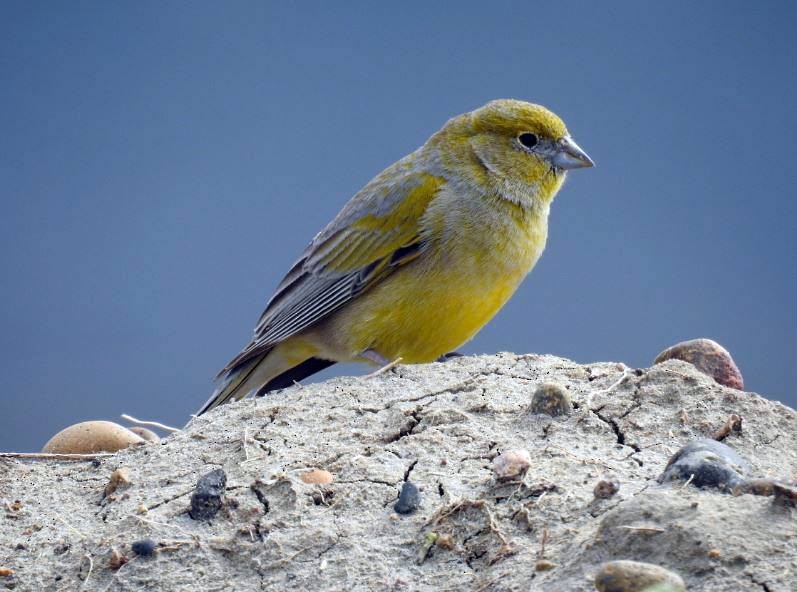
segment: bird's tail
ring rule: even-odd
[[[288,362],[278,347],[241,362],[222,374],[220,383],[208,400],[195,414],[198,416],[230,400],[239,400],[252,393],[261,396],[271,391],[288,387],[301,380],[334,364],[335,362],[314,357],[307,358],[298,363]]]

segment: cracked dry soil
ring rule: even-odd
[[[590,591],[594,572],[604,560],[631,559],[658,564],[682,575],[690,591],[797,591],[797,509],[773,503],[772,497],[730,495],[685,485],[656,483],[671,454],[694,437],[710,437],[735,413],[744,419],[743,427],[723,440],[751,463],[755,476],[793,480],[797,474],[797,412],[780,404],[717,384],[685,363],[673,360],[637,372],[615,363],[583,365],[552,356],[499,354],[410,367],[370,379],[344,378],[282,391],[265,398],[225,406],[190,423],[184,431],[161,442],[88,462],[0,460],[0,567],[12,571],[0,584],[18,591],[83,590],[459,590]],[[228,480],[222,509],[211,522],[191,520],[186,511],[198,477],[216,468],[224,469]],[[571,415],[555,418],[529,413],[532,393],[542,382],[555,382],[568,389],[575,407]],[[520,479],[496,481],[490,461],[512,448],[529,450],[533,464]],[[402,485],[409,480],[421,489],[421,504],[413,514],[399,515],[392,509]],[[103,491],[111,473],[122,466],[130,470],[131,486],[103,500]],[[300,480],[303,470],[316,467],[333,473],[333,483],[313,486]],[[619,492],[605,500],[592,495],[597,481],[608,478],[619,484]],[[150,538],[158,545],[152,556],[135,556],[131,543]]]

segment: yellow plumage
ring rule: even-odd
[[[591,160],[570,138],[563,122],[546,108],[519,101],[499,100],[451,120],[419,149],[388,168],[357,193],[330,224],[316,236],[278,288],[258,323],[253,341],[222,371],[223,381],[200,413],[224,401],[285,386],[334,362],[354,361],[385,362],[400,357],[407,363],[431,362],[472,338],[508,300],[541,255],[545,245],[550,204],[562,184],[568,169],[592,166]]]

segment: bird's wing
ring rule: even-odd
[[[261,354],[278,343],[316,323],[389,275],[393,270],[417,257],[422,251],[421,219],[428,206],[444,182],[442,178],[416,171],[400,161],[373,180],[350,201],[330,224],[316,236],[279,285],[256,326],[252,342],[221,371],[220,375]]]

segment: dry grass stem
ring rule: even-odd
[[[61,453],[30,453],[8,452],[0,452],[0,458],[16,458],[24,460],[56,460],[79,461],[91,461],[98,458],[113,456],[114,453],[101,453],[83,454]]]
[[[619,527],[628,530],[641,532],[652,533],[661,533],[666,532],[666,529],[654,526],[639,526],[623,525]]]
[[[394,360],[373,372],[363,377],[365,379],[370,379],[381,375],[391,370],[397,366],[402,362],[403,358],[399,357]]]
[[[135,425],[145,427],[153,427],[172,433],[176,433],[181,431],[180,429],[165,425],[159,422],[152,421],[148,421],[140,420],[127,414],[122,414],[120,417],[126,421]]]

